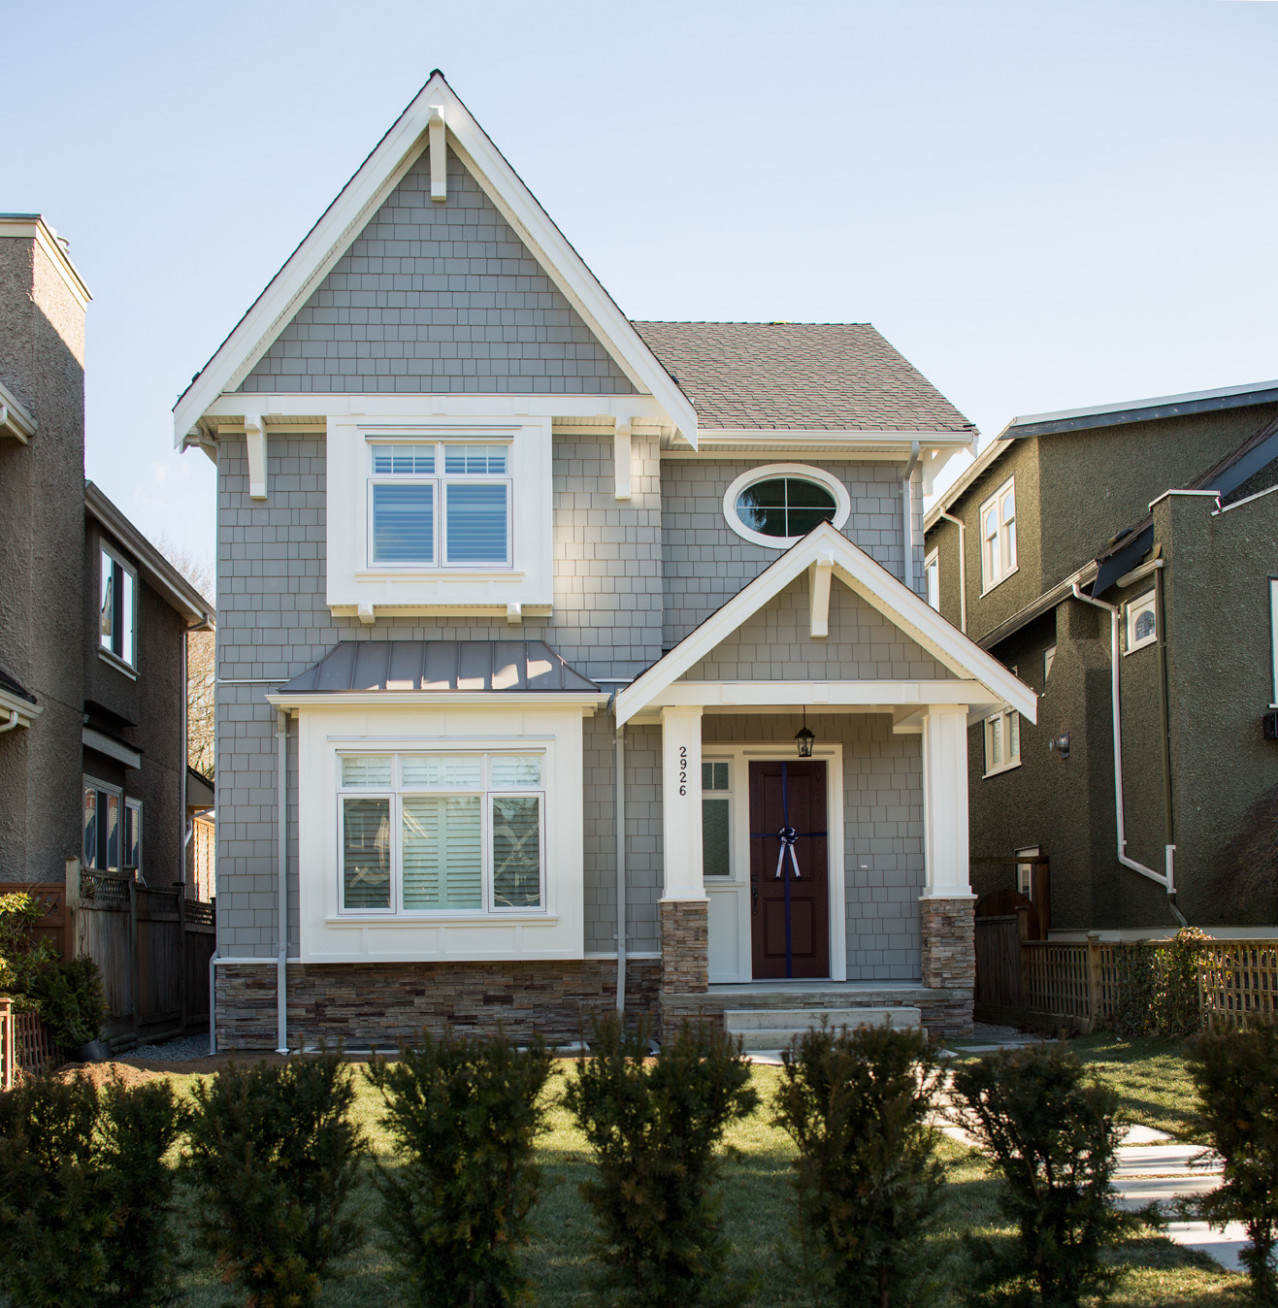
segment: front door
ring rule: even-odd
[[[753,761],[749,763],[752,973],[754,978],[827,978],[829,974],[829,880],[827,846],[827,786],[825,761]]]

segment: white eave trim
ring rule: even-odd
[[[908,452],[917,440],[921,448],[970,448],[973,438],[972,429],[932,430],[895,430],[786,428],[778,426],[774,428],[699,428],[698,447],[728,445],[790,448],[797,445],[845,446],[851,449],[902,446]]]
[[[763,606],[827,555],[832,559],[834,575],[945,666],[959,679],[976,681],[997,704],[1006,704],[1033,723],[1037,721],[1037,696],[996,659],[973,642],[838,531],[824,522],[791,548],[641,676],[617,694],[614,707],[618,726],[633,718]]]
[[[707,709],[743,707],[807,707],[816,713],[824,708],[895,709],[936,704],[948,704],[969,706],[1002,705],[986,688],[972,678],[941,681],[749,681],[743,682],[677,681],[653,697],[644,711],[662,707],[687,706]]]
[[[84,746],[113,759],[130,768],[141,769],[142,759],[140,752],[113,738],[86,726],[82,731],[82,742]]]
[[[376,691],[267,693],[266,702],[278,708],[307,709],[362,707],[409,707],[438,709],[456,707],[480,707],[498,709],[506,707],[554,709],[577,707],[594,711],[607,704],[610,697],[607,692],[507,691],[465,692],[467,691]]]
[[[24,444],[36,433],[36,424],[34,417],[29,412],[4,385],[0,382],[0,435],[7,434],[16,438]]]
[[[346,250],[425,147],[431,118],[443,107],[449,144],[549,275],[639,391],[651,394],[690,445],[696,446],[697,424],[694,407],[439,73],[435,73],[409,105],[180,398],[174,409],[175,443],[180,447],[220,394],[235,389]]]
[[[0,712],[11,722],[15,721],[18,727],[28,727],[43,711],[43,706],[31,702],[22,697],[0,689]],[[1,722],[0,728],[8,729]]]

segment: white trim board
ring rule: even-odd
[[[183,447],[193,429],[223,392],[234,390],[292,319],[426,147],[430,121],[443,108],[448,144],[592,331],[641,393],[652,395],[689,444],[695,446],[697,425],[694,407],[437,70],[396,121],[182,395],[174,408],[175,445]]]
[[[617,693],[615,708],[617,724],[621,726],[650,704],[748,619],[812,566],[828,563],[837,577],[961,680],[975,681],[994,702],[1007,704],[1031,722],[1037,722],[1037,695],[1000,663],[954,627],[901,582],[826,522],[799,541],[631,684]]]

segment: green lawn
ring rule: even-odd
[[[784,1133],[770,1125],[770,1099],[781,1072],[775,1067],[755,1067],[754,1078],[765,1105],[730,1133],[731,1155],[726,1164],[723,1218],[735,1255],[733,1274],[758,1278],[758,1291],[747,1302],[761,1306],[803,1304],[791,1262],[795,1252],[793,1197],[788,1182],[792,1149]],[[576,1189],[590,1169],[583,1138],[557,1103],[563,1075],[571,1075],[571,1063],[566,1061],[549,1089],[549,1129],[540,1142],[546,1180],[536,1214],[537,1235],[526,1255],[541,1305],[584,1305],[597,1302],[588,1285],[592,1220]],[[1119,1092],[1128,1118],[1173,1131],[1186,1128],[1191,1097],[1176,1044],[1154,1041],[1125,1043],[1093,1037],[1073,1043],[1078,1053]],[[1156,1305],[1230,1305],[1241,1303],[1240,1278],[1158,1236],[1130,1240],[1117,1255],[1126,1272],[1112,1303],[1123,1308],[1152,1308]],[[928,1301],[940,1308],[961,1303],[959,1291],[968,1278],[960,1234],[965,1230],[1000,1231],[994,1183],[978,1157],[948,1141],[942,1147],[951,1171],[941,1229],[928,1240],[924,1254],[935,1271],[938,1286]],[[370,1183],[361,1192],[370,1231],[369,1246],[349,1262],[347,1277],[327,1288],[324,1303],[335,1306],[388,1305],[393,1302],[383,1280],[388,1265],[371,1234],[375,1230],[377,1196]],[[187,1303],[198,1308],[216,1308],[226,1302],[226,1287],[216,1283],[205,1256],[191,1241],[191,1263],[183,1277]],[[388,1143],[377,1122],[379,1102],[361,1077],[357,1111],[379,1153]],[[174,1076],[175,1085],[188,1087],[195,1077]]]

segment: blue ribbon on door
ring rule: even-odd
[[[828,832],[799,832],[789,823],[788,808],[788,763],[782,760],[781,773],[783,823],[778,832],[751,833],[755,839],[778,839],[780,843],[774,879],[784,880],[784,892],[786,955],[786,978],[792,977],[791,901],[790,882],[802,878],[795,847],[798,839],[805,837],[825,837]],[[790,868],[785,867],[788,853]]]

